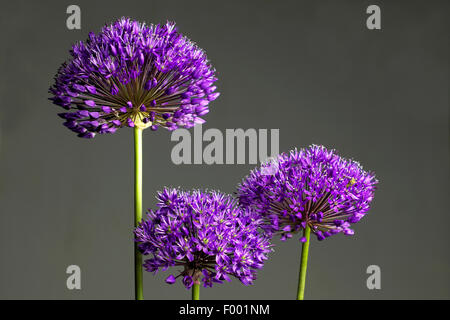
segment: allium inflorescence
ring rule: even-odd
[[[86,42],[79,42],[72,47],[70,60],[61,66],[55,78],[55,83],[50,89],[51,101],[69,111],[58,115],[66,120],[63,124],[83,138],[92,138],[97,133],[112,133],[122,126],[157,129],[159,125],[173,131],[179,127],[190,127],[205,121],[200,117],[209,112],[208,103],[218,97],[214,83],[217,79],[214,70],[207,59],[205,52],[187,38],[178,33],[174,23],[170,22],[164,25],[148,25],[125,18],[121,18],[109,26],[105,26],[97,36],[91,32]]]
[[[280,234],[282,240],[292,237],[293,233],[302,230],[308,225],[320,240],[341,232],[347,235],[353,234],[350,224],[358,222],[365,215],[374,196],[375,186],[378,182],[373,173],[364,171],[359,163],[345,159],[336,154],[335,150],[328,150],[324,147],[314,145],[308,148],[281,154],[274,160],[265,163],[259,168],[254,169],[243,181],[238,187],[238,193],[239,201],[242,206],[256,210],[265,220],[265,230],[269,235]],[[301,241],[306,241],[302,236]]]
[[[230,281],[230,275],[236,277],[245,285],[251,284],[256,277],[256,269],[261,269],[271,246],[267,237],[259,231],[259,226],[262,221],[256,213],[241,209],[233,197],[216,192],[204,192],[200,191],[186,192],[176,189],[167,188],[158,193],[158,210],[149,210],[148,219],[142,222],[140,226],[135,229],[136,240],[139,244],[139,248],[144,255],[152,255],[144,264],[145,269],[150,272],[156,272],[160,269],[165,270],[169,267],[179,266],[183,268],[177,276],[171,274],[166,278],[166,282],[171,284],[175,282],[177,277],[182,277],[182,281],[186,288],[190,288],[193,284],[203,282],[204,287],[211,286],[215,282],[220,283],[224,280]]]

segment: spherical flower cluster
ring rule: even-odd
[[[241,209],[233,197],[216,192],[203,192],[199,191],[185,192],[175,189],[165,189],[158,194],[158,210],[149,210],[148,219],[143,221],[135,230],[136,239],[140,250],[144,255],[152,255],[144,263],[145,269],[150,272],[157,272],[160,268],[165,270],[169,267],[178,266],[183,268],[177,276],[171,275],[166,278],[166,282],[170,284],[174,283],[178,277],[182,277],[182,281],[186,288],[190,288],[193,284],[202,282],[205,287],[212,286],[214,282],[220,283],[224,280],[230,281],[230,276],[236,277],[245,285],[251,284],[256,277],[256,269],[261,269],[271,248],[268,237],[259,231],[259,227],[262,221],[256,213]]]
[[[318,239],[322,240],[332,235],[342,232],[347,235],[351,235],[355,232],[349,226],[357,222],[365,215],[374,196],[375,186],[378,182],[375,178],[374,174],[363,170],[359,163],[345,159],[336,154],[334,150],[328,150],[324,147],[314,145],[306,149],[296,150],[279,155],[275,160],[264,163],[261,167],[253,170],[238,187],[238,196],[240,204],[257,211],[265,221],[265,230],[269,235],[280,234],[282,241],[292,237],[292,234],[309,226]],[[307,240],[302,236],[302,242]]]
[[[179,127],[190,127],[205,121],[200,117],[209,112],[208,103],[218,97],[214,83],[217,79],[214,70],[207,59],[205,52],[187,38],[178,33],[174,23],[170,22],[164,25],[149,25],[123,18],[106,27],[97,35],[91,32],[86,42],[79,42],[72,47],[70,60],[61,66],[55,78],[55,83],[49,90],[52,95],[51,101],[69,111],[58,114],[65,120],[64,125],[84,138],[92,138],[98,133],[112,133],[122,126],[157,129],[159,125],[173,131]]]

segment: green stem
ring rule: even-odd
[[[142,220],[142,133],[142,129],[136,127],[134,128],[135,164],[135,171],[134,202],[134,210],[135,222],[134,224],[136,228]],[[143,300],[143,279],[142,256],[137,247],[137,243],[134,244],[135,276],[135,300]]]
[[[304,230],[304,236],[306,239],[302,246],[301,262],[300,265],[299,279],[297,295],[297,300],[303,300],[304,298],[305,286],[306,278],[307,264],[309,247],[310,237],[310,228],[308,224]]]
[[[194,283],[192,287],[192,300],[200,300],[200,284],[198,283]]]

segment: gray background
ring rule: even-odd
[[[49,102],[47,90],[58,67],[67,57],[72,42],[86,39],[89,30],[98,32],[102,25],[123,15],[143,21],[157,23],[175,20],[180,31],[205,48],[219,75],[220,98],[213,103],[204,128],[280,128],[280,151],[315,143],[336,148],[343,156],[356,158],[368,169],[376,171],[380,183],[371,212],[355,227],[356,233],[352,238],[339,235],[322,242],[312,241],[306,293],[308,299],[375,299],[450,298],[449,283],[450,254],[448,248],[449,140],[448,119],[448,4],[442,1],[126,1],[75,1],[82,9],[82,30],[66,29],[66,1],[12,1],[3,3],[0,15],[0,91],[0,299],[129,299],[133,297],[132,228],[133,160],[132,129],[123,129],[113,135],[99,136],[90,141],[79,139],[62,125],[56,114],[60,110]],[[166,185],[215,188],[230,193],[254,165],[172,165],[169,154],[175,143],[170,141],[170,133],[163,131],[144,133],[144,207],[153,207],[155,192]],[[296,293],[300,248],[297,239],[282,243],[277,240],[275,250],[253,286],[245,287],[236,280],[201,291],[202,299],[293,299]],[[155,275],[145,273],[145,299],[189,299],[191,294],[178,283],[170,287],[163,282],[167,273]],[[379,4],[382,10],[382,31],[370,31],[365,27],[368,4]],[[66,290],[66,267],[73,263],[82,268],[82,291]],[[366,289],[366,267],[372,264],[380,265],[382,273],[382,290]]]

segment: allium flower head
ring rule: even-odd
[[[50,89],[51,101],[69,111],[58,114],[65,120],[64,125],[84,138],[92,138],[98,133],[112,133],[122,126],[157,129],[159,125],[173,131],[179,127],[190,127],[205,121],[200,117],[209,112],[208,103],[218,97],[214,83],[217,79],[214,70],[207,59],[205,52],[187,38],[178,33],[174,23],[170,22],[164,25],[149,25],[128,19],[122,18],[109,26],[105,26],[97,36],[91,32],[86,42],[79,42],[72,47],[70,60],[61,66],[55,78],[55,83]]]
[[[282,240],[292,237],[293,233],[302,230],[308,225],[320,241],[334,234],[342,232],[347,235],[354,234],[349,225],[357,222],[365,215],[374,196],[375,186],[378,182],[375,178],[374,174],[363,170],[359,163],[345,159],[336,154],[334,150],[328,150],[324,147],[314,145],[306,149],[296,150],[279,155],[275,160],[266,163],[251,172],[238,187],[238,196],[241,205],[257,211],[265,221],[265,230],[269,235],[280,234]]]
[[[166,283],[173,284],[179,276],[187,289],[195,283],[202,281],[205,287],[210,286],[215,282],[220,283],[224,280],[230,281],[230,276],[236,277],[245,285],[251,284],[256,277],[256,269],[260,269],[267,258],[267,253],[271,250],[268,238],[263,234],[259,232],[259,226],[262,221],[256,213],[241,209],[232,197],[216,192],[204,192],[200,191],[184,192],[177,189],[165,189],[158,194],[158,209],[149,211],[147,220],[143,221],[140,226],[135,229],[136,240],[139,244],[139,248],[144,255],[152,255],[144,263],[145,269],[150,272],[157,272],[160,268],[164,270],[170,267],[181,267],[180,273],[176,276],[171,275],[166,278]]]

